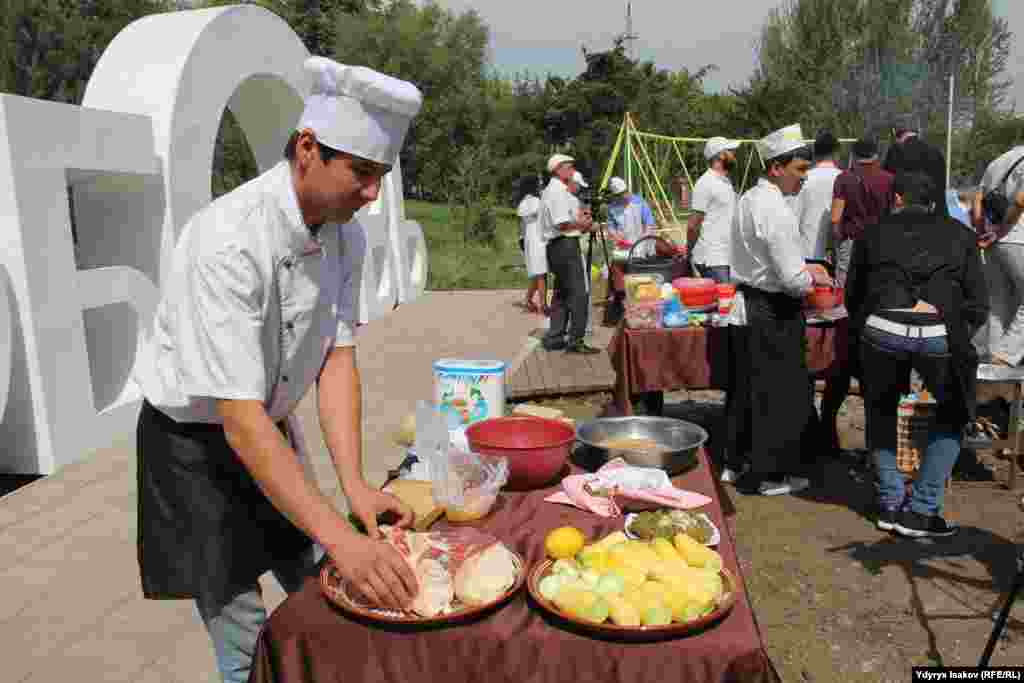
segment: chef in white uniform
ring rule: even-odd
[[[811,383],[804,350],[805,320],[802,303],[815,284],[832,285],[831,277],[806,268],[798,222],[785,198],[798,193],[810,166],[810,151],[805,145],[799,124],[779,130],[757,142],[766,169],[762,178],[738,200],[731,237],[731,271],[739,286],[730,317],[730,377],[726,410],[727,432],[727,460],[723,480],[733,480],[740,492],[773,495],[793,493],[808,486],[802,455],[812,447],[817,421]]]
[[[362,67],[352,67],[314,56],[304,64],[314,87],[279,164],[198,212],[182,230],[152,327],[144,337],[135,376],[145,396],[137,431],[139,560],[144,595],[153,599],[193,599],[211,637],[223,681],[246,681],[257,637],[266,613],[256,579],[269,569],[289,593],[314,569],[316,541],[356,589],[380,605],[407,605],[418,591],[415,577],[398,553],[378,535],[377,515],[390,511],[403,526],[413,520],[409,507],[368,485],[361,472],[361,390],[355,350],[355,283],[342,225],[379,194],[381,180],[395,162],[409,126],[422,104],[417,87]],[[316,383],[323,436],[354,515],[368,528],[369,536],[359,535],[305,474],[293,412],[300,399]]]

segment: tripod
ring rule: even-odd
[[[1024,583],[1024,548],[1020,548],[1017,557],[1017,570],[1012,587],[1007,600],[1001,610],[980,661],[979,668],[987,667],[996,644],[1001,636],[1007,622],[1009,614]]]
[[[611,260],[608,252],[607,241],[602,223],[597,223],[597,230],[590,233],[587,250],[586,263],[586,277],[590,280],[593,261],[594,238],[599,237],[603,251],[605,262],[605,266],[608,270],[609,285],[606,300],[610,306],[611,292]],[[592,295],[592,280],[588,289],[588,316],[592,315],[592,308],[593,304]]]

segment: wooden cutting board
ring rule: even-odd
[[[382,490],[396,496],[413,509],[415,515],[414,524],[414,529],[418,531],[425,531],[444,514],[444,509],[435,502],[432,493],[432,483],[427,481],[397,479],[388,483]]]

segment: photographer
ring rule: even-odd
[[[588,289],[588,276],[584,271],[580,238],[591,231],[593,224],[589,212],[581,212],[578,199],[570,192],[575,170],[573,157],[555,153],[549,160],[547,166],[551,178],[541,197],[541,230],[547,241],[548,267],[555,277],[550,328],[543,341],[543,346],[547,351],[563,349],[571,353],[596,354],[601,350],[589,346],[584,342],[589,304]]]
[[[1004,366],[1018,366],[1024,357],[1024,220],[1024,162],[1024,146],[1017,146],[991,162],[984,173],[979,194],[975,202],[973,219],[978,232],[978,245],[991,255],[986,267],[992,302],[992,308],[987,331],[982,333],[982,347],[986,348],[993,364]],[[985,217],[982,205],[982,196],[997,190],[1008,200],[1008,207],[1000,222],[997,217]],[[994,225],[991,218],[998,222]]]

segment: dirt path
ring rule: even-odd
[[[824,464],[821,483],[798,495],[773,498],[739,495],[729,487],[722,507],[735,511],[737,548],[753,605],[770,655],[784,681],[891,681],[901,683],[910,680],[911,665],[976,666],[993,626],[992,615],[1002,606],[1015,574],[1016,543],[1024,542],[1018,501],[1022,492],[1015,495],[1005,488],[1005,465],[986,456],[968,470],[971,481],[955,480],[946,502],[946,516],[962,527],[957,537],[932,541],[911,541],[876,530],[867,516],[873,500],[873,484],[864,449],[863,403],[856,395],[848,400],[839,421],[843,455]],[[721,435],[722,393],[705,391],[667,394],[665,414],[703,424],[712,435],[712,452],[716,433]],[[1024,600],[1019,600],[991,664],[1024,665]],[[583,420],[597,413],[604,397],[553,401]]]

